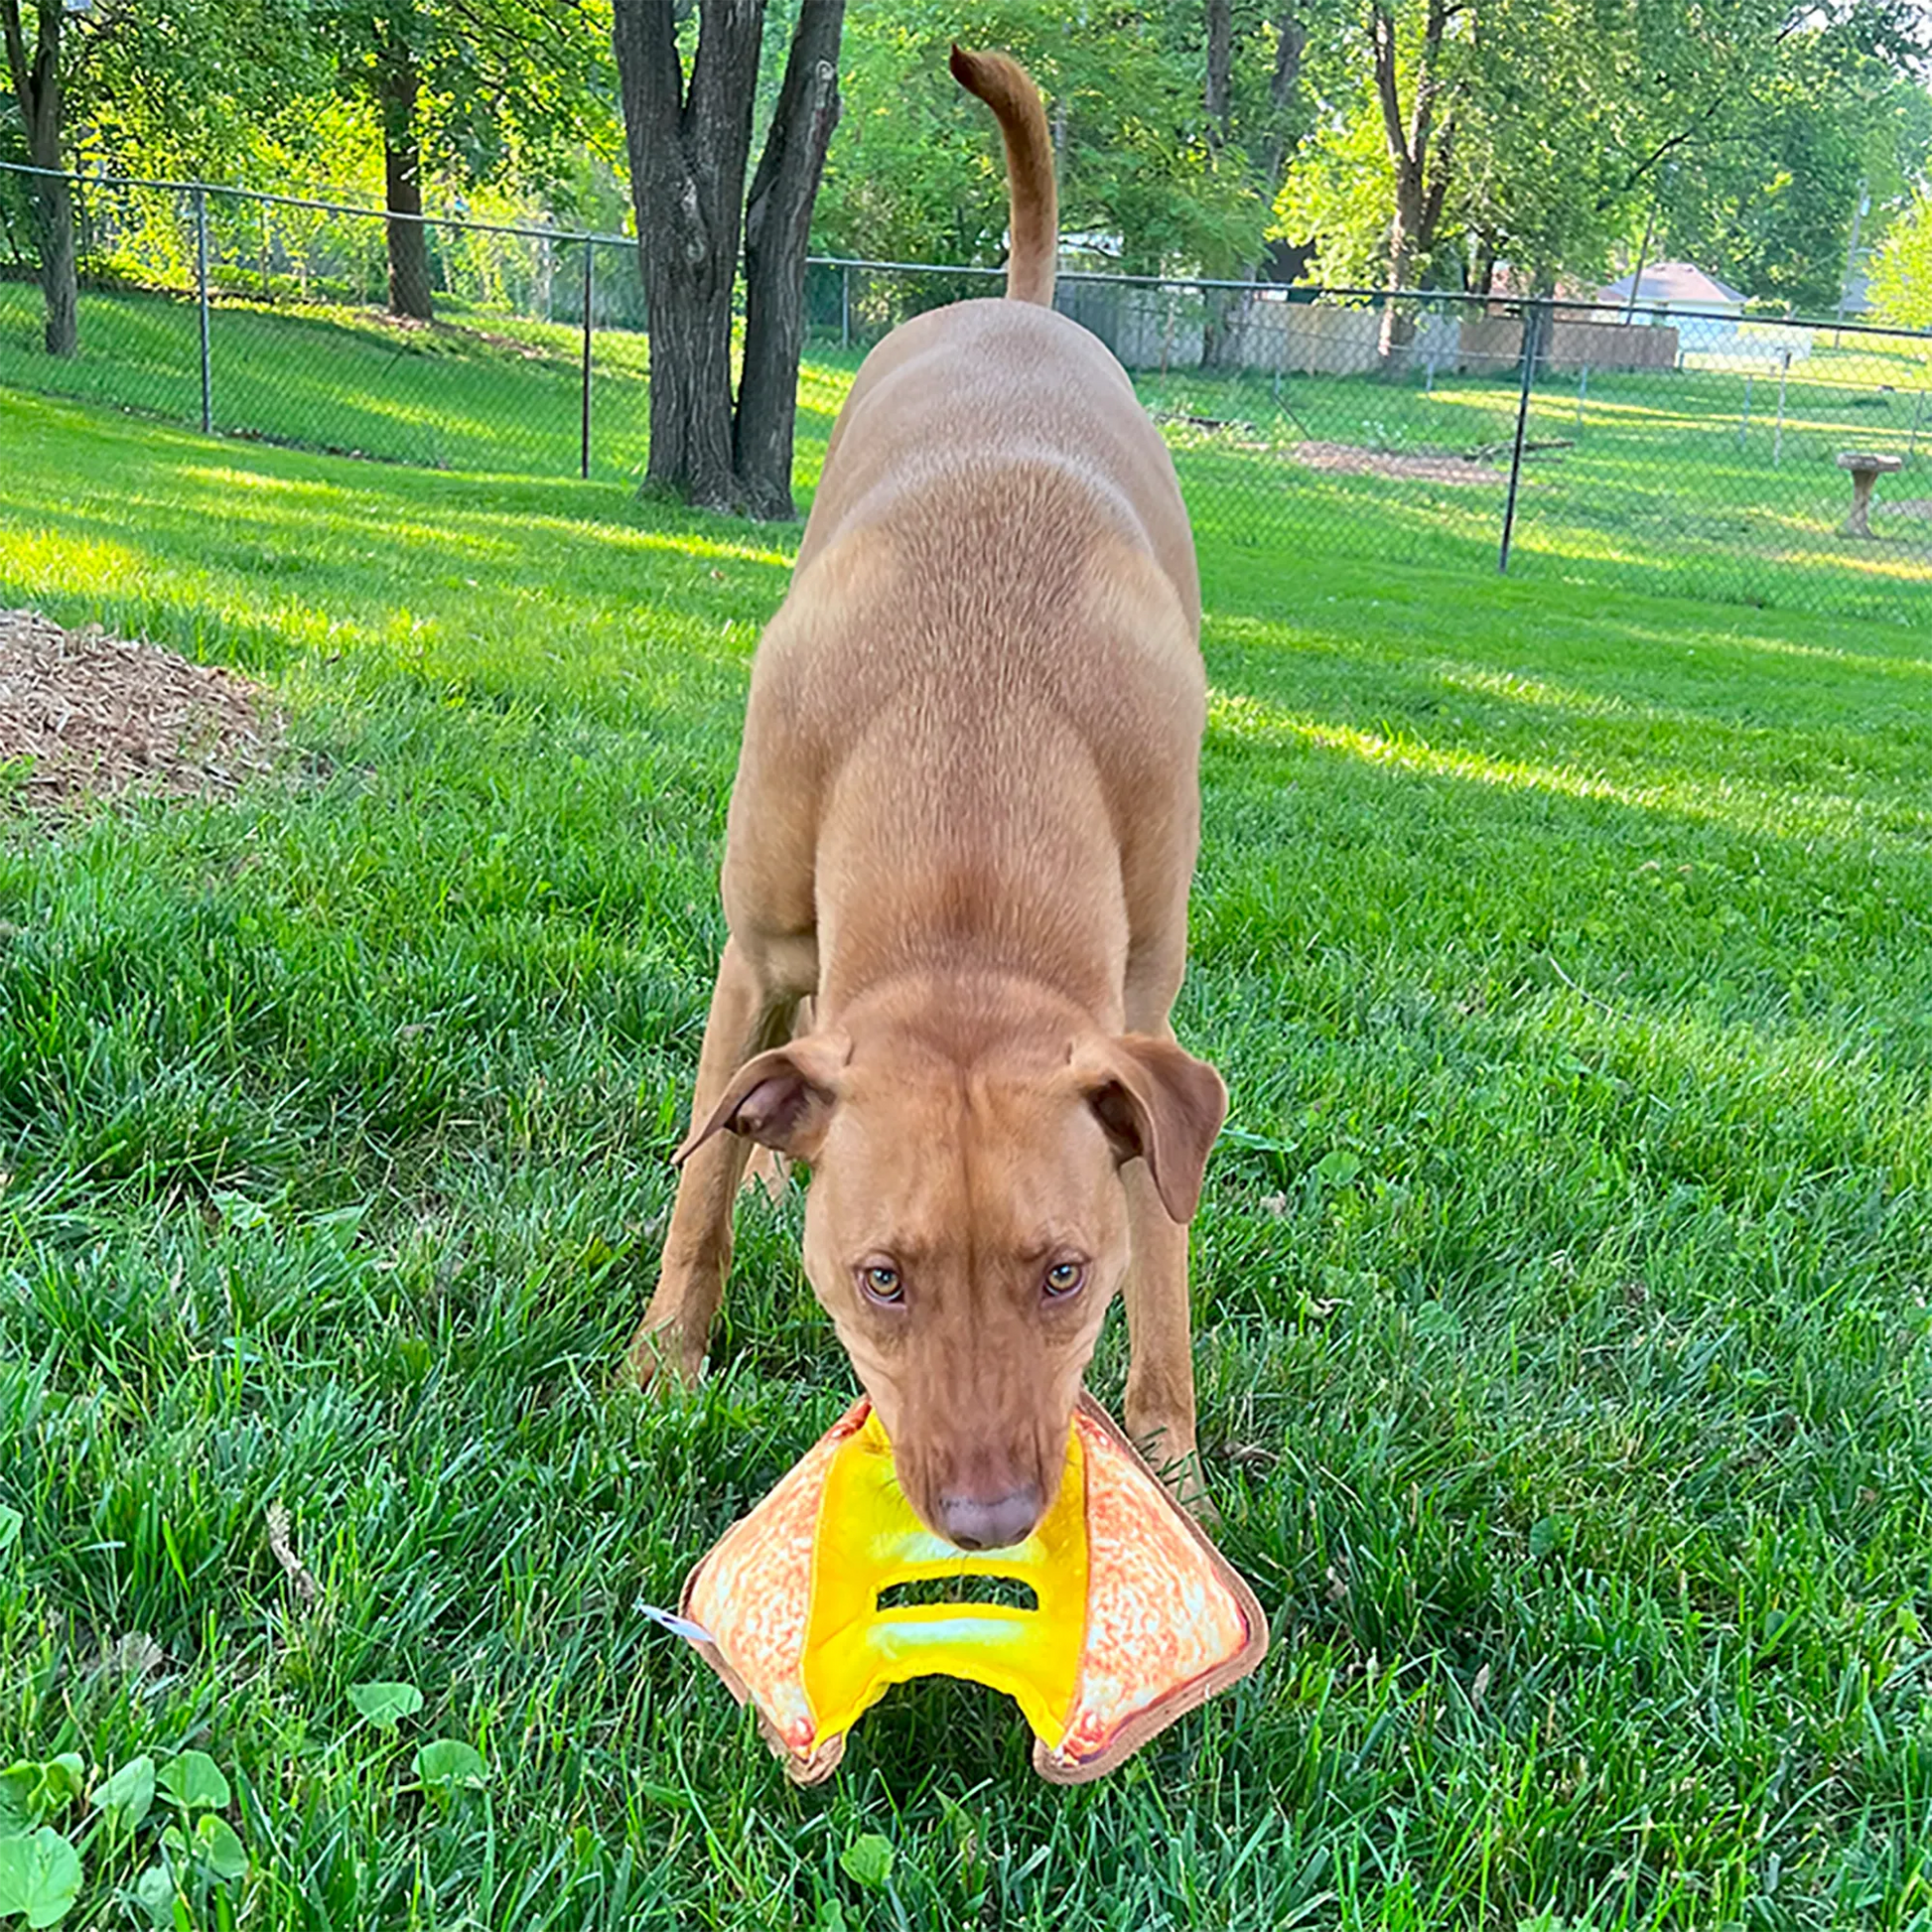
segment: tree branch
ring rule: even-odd
[[[0,0],[0,34],[4,37],[11,78],[23,115],[32,118],[32,81],[18,0]]]
[[[703,260],[706,248],[704,215],[683,148],[684,76],[677,49],[672,0],[615,0],[612,32],[622,100],[622,114],[635,207],[656,209],[664,231],[674,236],[677,252],[692,263]],[[640,217],[639,242],[648,243]]]
[[[1233,29],[1231,0],[1206,0],[1206,48],[1204,104],[1211,142],[1226,138],[1231,116],[1232,44]]]
[[[1298,82],[1308,35],[1297,13],[1296,0],[1287,0],[1282,9],[1277,31],[1278,41],[1275,66],[1270,87],[1270,107],[1277,116],[1286,111]]]
[[[1449,8],[1444,0],[1431,0],[1426,17],[1424,45],[1416,85],[1407,150],[1419,171],[1426,167],[1437,93],[1441,85],[1440,67],[1441,50],[1449,23],[1462,8]]]
[[[1392,15],[1381,0],[1371,0],[1371,23],[1375,82],[1390,151],[1399,164],[1414,165],[1408,145],[1401,109],[1396,62],[1395,26]]]

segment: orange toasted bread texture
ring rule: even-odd
[[[1079,1783],[1107,1772],[1186,1712],[1255,1669],[1267,1650],[1268,1626],[1252,1590],[1168,1493],[1101,1409],[1084,1396],[1076,1413],[1058,1497],[1032,1536],[1012,1550],[964,1554],[926,1530],[896,1485],[890,1442],[863,1398],[688,1576],[680,1609],[705,1635],[693,1640],[738,1699],[756,1705],[763,1733],[797,1782],[817,1782],[837,1767],[851,1724],[895,1683],[938,1673],[987,1684],[1016,1698],[1035,1735],[1035,1768],[1052,1782]],[[880,1594],[898,1583],[1003,1577],[1031,1587],[1035,1604],[956,1602],[880,1607]]]

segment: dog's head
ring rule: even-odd
[[[731,1130],[811,1166],[804,1240],[804,1266],[892,1439],[900,1487],[930,1528],[963,1549],[1002,1548],[1025,1539],[1053,1498],[1084,1370],[1130,1258],[1124,1166],[1142,1161],[1168,1214],[1179,1224],[1191,1218],[1227,1098],[1218,1074],[1165,1037],[1060,1035],[960,1057],[901,1028],[863,1032],[811,1034],[749,1061],[685,1151],[715,1132]]]

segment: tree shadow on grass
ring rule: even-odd
[[[0,481],[0,514],[15,532],[0,579],[0,595],[71,622],[89,621],[272,675],[296,663],[368,659],[366,670],[486,680],[501,698],[549,708],[609,709],[596,677],[648,678],[673,694],[683,677],[712,692],[720,671],[739,682],[759,627],[784,593],[795,530],[773,531],[640,501],[622,485],[523,479],[481,483],[459,476],[356,467],[288,452],[224,447],[189,434],[102,421],[83,412],[17,405],[27,423],[17,462]]]
[[[229,301],[211,311],[212,414],[220,432],[277,446],[494,474],[518,469],[574,477],[581,459],[581,338],[564,329],[510,335],[489,329],[487,317],[417,326],[354,310],[289,312]],[[196,306],[190,298],[155,291],[83,294],[81,354],[68,359],[47,357],[26,318],[0,317],[0,379],[27,389],[186,424],[199,422],[202,403]],[[593,339],[593,459],[601,472],[642,469],[648,388],[647,353],[640,337],[604,331],[602,354]],[[807,383],[801,395],[797,422],[801,443],[823,443],[834,414],[821,385]]]

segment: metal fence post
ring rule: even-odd
[[[1527,421],[1532,394],[1535,368],[1541,343],[1544,305],[1530,300],[1524,307],[1519,395],[1512,447],[1511,463],[1498,559],[1499,575],[1507,572],[1512,543]]]
[[[850,264],[841,270],[841,348],[850,348],[851,339]]]
[[[584,242],[584,260],[582,284],[582,410],[580,476],[587,481],[590,475],[592,426],[592,350],[595,242],[587,236]]]
[[[1785,416],[1786,390],[1791,359],[1791,349],[1787,348],[1783,351],[1780,368],[1776,423],[1774,433],[1773,466],[1778,468],[1781,464],[1782,439]]]
[[[198,185],[194,191],[197,243],[197,276],[200,334],[201,375],[201,419],[203,433],[212,433],[210,328],[208,277],[207,219],[206,190]]]
[[[264,304],[272,304],[273,298],[270,274],[269,206],[265,199],[257,203],[260,218],[260,263],[262,292]]]

